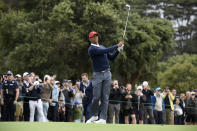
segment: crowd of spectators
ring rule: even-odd
[[[50,121],[65,122],[86,122],[91,116],[91,112],[93,93],[92,95],[93,89],[91,82],[88,78],[88,74],[86,73],[81,74],[81,80],[77,80],[75,83],[70,80],[64,79],[63,81],[59,81],[56,79],[56,75],[45,75],[42,81],[40,77],[34,73],[25,72],[22,76],[19,74],[15,75],[9,70],[5,75],[1,76],[0,84],[1,96],[1,116],[0,114],[1,121],[28,121],[32,122],[35,121],[46,122]],[[167,87],[163,90],[159,87],[154,89],[150,87],[147,81],[142,82],[142,84],[134,88],[130,82],[125,85],[119,85],[118,80],[113,80],[110,93],[107,117],[107,123],[126,124],[167,124],[184,125],[197,124],[197,89],[183,93],[177,94],[176,90]]]

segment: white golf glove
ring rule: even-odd
[[[118,47],[118,49],[117,49],[119,52],[123,50],[124,45],[120,46],[122,47]]]

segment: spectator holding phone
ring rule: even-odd
[[[165,109],[164,118],[165,124],[170,124],[172,118],[174,107],[173,102],[175,98],[174,97],[170,91],[171,90],[167,87],[166,87],[163,97],[165,104]]]
[[[115,114],[115,123],[118,124],[119,124],[119,118],[120,106],[120,102],[122,95],[122,91],[119,87],[118,82],[118,80],[114,80],[112,84],[112,87],[110,91],[109,100],[108,111],[108,115],[107,122],[109,123],[113,123],[113,117]]]

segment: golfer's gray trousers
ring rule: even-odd
[[[105,71],[107,72],[93,72],[92,82],[93,90],[93,94],[92,111],[92,116],[99,116],[100,119],[102,119],[106,120],[107,118],[108,102],[110,92],[111,80],[111,72],[109,71]],[[99,106],[99,102],[100,100],[100,104]]]

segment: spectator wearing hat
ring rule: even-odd
[[[82,97],[83,110],[82,112],[85,117],[85,122],[91,118],[91,108],[92,104],[93,94],[92,82],[88,79],[88,75],[87,73],[83,73],[82,75],[81,73],[81,77],[82,81],[80,83],[80,90],[82,94],[83,98]]]
[[[124,44],[124,42],[120,42],[116,45],[107,48],[101,45],[99,45],[98,38],[98,33],[94,31],[93,31],[89,33],[89,40],[91,43],[90,48],[89,46],[88,52],[90,56],[93,66],[93,77],[92,81],[93,91],[93,95],[92,112],[92,116],[87,122],[87,123],[91,123],[93,122],[97,123],[101,123],[105,124],[106,122],[107,117],[108,101],[110,92],[111,80],[111,75],[109,63],[109,60],[114,60],[117,56],[120,53],[116,50],[119,48],[120,49]],[[110,52],[115,51],[114,55]],[[99,106],[99,102],[100,100],[101,104]],[[97,121],[98,117],[100,119]],[[99,112],[100,109],[100,114]]]
[[[159,88],[156,88],[156,92],[154,96],[152,96],[152,105],[153,109],[154,117],[156,124],[164,124],[164,115],[165,105],[164,100],[161,94],[161,88],[157,87]]]
[[[29,76],[29,74],[30,73],[27,72],[23,73],[23,81],[24,79],[22,89],[22,93],[24,97],[23,102],[23,111],[24,121],[29,121],[30,116],[29,101],[30,94],[29,93],[29,89],[28,91],[29,87],[31,87],[33,85],[31,80]]]
[[[122,95],[122,91],[121,88],[119,88],[118,80],[114,80],[112,84],[112,87],[110,91],[109,101],[108,114],[107,122],[109,123],[113,123],[113,118],[115,114],[115,123],[118,124],[119,124],[119,119],[120,107],[120,103]]]
[[[43,112],[43,105],[41,99],[41,93],[43,88],[41,84],[40,85],[39,81],[35,81],[32,86],[28,88],[30,96],[29,102],[30,114],[30,122],[33,122],[34,121],[35,109],[37,109],[38,116],[38,118],[39,116],[38,121],[43,122],[47,121],[46,120],[46,119]]]
[[[188,119],[188,123],[189,122],[194,125],[197,125],[197,98],[195,96],[195,92],[191,92],[191,97],[188,104],[189,108],[189,112],[188,117],[189,115]]]
[[[137,120],[139,124],[143,124],[144,122],[144,104],[146,100],[146,97],[142,92],[143,89],[142,86],[138,86],[137,89],[136,93],[137,95],[137,102],[134,104],[137,106],[133,107],[137,109],[135,109],[136,111],[136,120]]]
[[[21,79],[21,75],[19,74],[18,73],[15,77],[17,83],[19,88],[19,97],[17,101],[16,107],[15,118],[16,121],[22,120],[23,114],[23,95],[22,91],[23,83]]]
[[[73,120],[73,107],[72,98],[74,98],[74,94],[72,90],[72,87],[69,86],[69,81],[67,80],[63,80],[62,87],[63,85],[62,90],[62,92],[64,96],[65,106],[65,122],[72,122]]]
[[[151,103],[151,96],[155,95],[154,94],[152,90],[151,91],[147,81],[144,81],[143,84],[143,89],[142,93],[146,96],[146,101],[144,106],[145,108],[145,122],[147,125],[150,121],[150,124],[154,124],[155,122],[153,114],[153,111]]]
[[[173,102],[175,98],[174,97],[170,91],[170,90],[167,86],[163,94],[163,98],[165,103],[165,107],[164,118],[165,124],[170,124],[170,123],[172,120],[172,116],[175,116],[173,115],[174,107]],[[173,120],[174,122],[174,119]]]
[[[18,99],[19,93],[19,91],[17,83],[14,79],[13,74],[11,71],[8,71],[7,74],[7,80],[4,81],[2,86],[1,93],[1,105],[2,105],[4,109],[3,116],[4,114],[3,119],[5,121],[14,121],[15,119],[16,104]]]

